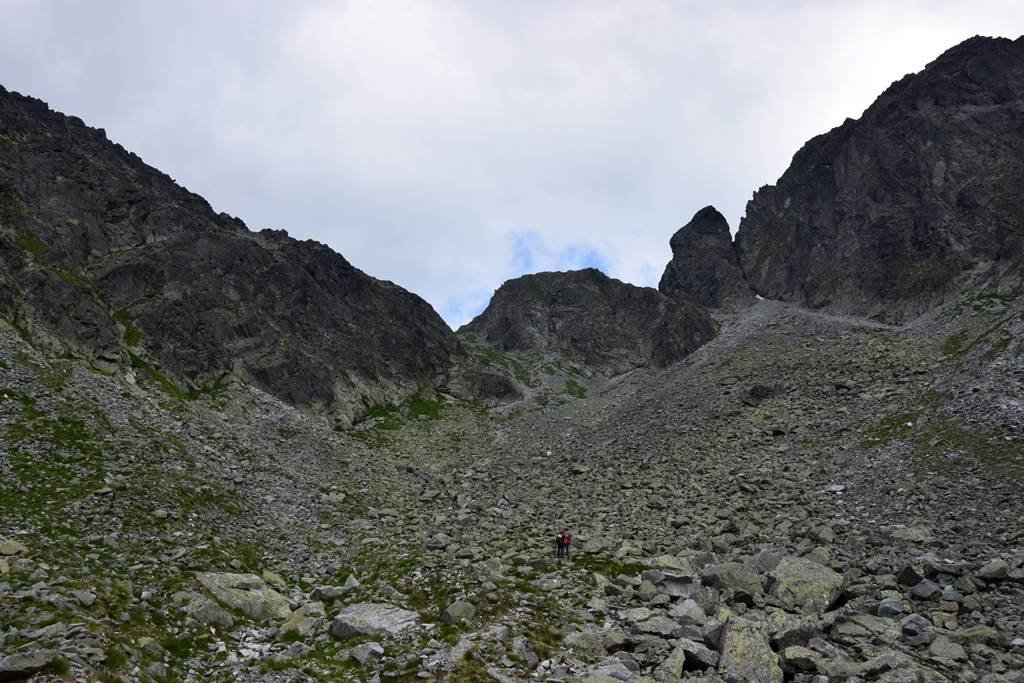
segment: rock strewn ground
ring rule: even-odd
[[[850,677],[872,680],[1020,680],[1024,565],[1020,520],[1022,370],[1020,301],[979,294],[912,328],[899,329],[763,302],[724,323],[719,338],[671,370],[642,369],[610,381],[591,376],[585,398],[568,393],[544,405],[528,398],[497,410],[445,396],[391,408],[356,431],[339,432],[255,390],[240,387],[188,401],[142,379],[139,387],[91,371],[81,361],[45,361],[15,335],[3,334],[2,397],[4,566],[0,566],[0,650],[8,659],[129,679],[240,680],[368,679],[635,680]],[[416,615],[401,629],[331,635],[331,625],[348,609],[375,615],[384,605]],[[539,386],[550,379],[543,362],[520,354],[517,368],[495,355],[491,369]],[[203,572],[245,577],[245,606],[203,585]],[[555,561],[552,533],[565,524],[577,534],[571,561]],[[245,610],[251,599],[277,593],[288,609]]]

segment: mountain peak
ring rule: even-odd
[[[715,335],[707,313],[695,306],[673,301],[652,288],[638,287],[609,277],[596,268],[572,271],[535,273],[507,281],[495,293],[486,309],[459,332],[478,335],[503,350],[554,354],[612,374],[643,365],[668,365],[689,354]]]
[[[706,307],[714,309],[740,307],[752,301],[752,296],[739,265],[738,258],[733,248],[731,233],[726,218],[712,206],[707,206],[697,212],[690,221],[676,232],[670,240],[673,255],[659,283],[659,290],[667,296],[684,298]]]
[[[1024,166],[1024,41],[975,37],[947,51],[921,71],[896,81],[856,120],[852,120],[807,142],[775,185],[758,190],[749,203],[735,239],[742,267],[754,290],[767,297],[895,321],[906,320],[943,301],[966,284],[1005,271],[999,264],[1010,263],[1024,251],[1024,196],[1019,192]]]
[[[329,412],[346,424],[375,404],[398,401],[436,383],[462,349],[456,336],[425,301],[393,284],[371,278],[321,243],[296,241],[283,230],[250,232],[240,220],[212,210],[209,204],[77,119],[57,113],[40,101],[0,89],[0,276],[6,296],[0,296],[0,316],[27,331],[38,344],[87,358],[94,365],[116,373],[146,372],[183,391],[192,393],[234,379],[246,381],[294,405]]]

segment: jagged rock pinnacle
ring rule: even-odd
[[[749,304],[754,298],[745,280],[733,247],[731,234],[726,218],[712,206],[707,206],[696,213],[690,221],[673,235],[670,241],[673,257],[667,266],[658,287],[663,294],[673,297],[682,297],[709,308],[738,308]]]

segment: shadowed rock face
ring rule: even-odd
[[[664,294],[671,297],[682,297],[708,308],[740,308],[753,302],[753,294],[744,278],[733,243],[727,220],[712,206],[707,206],[696,213],[689,223],[676,232],[670,240],[673,255],[657,287]]]
[[[857,119],[807,142],[775,186],[762,187],[749,202],[736,238],[743,270],[755,291],[767,297],[898,320],[914,316],[956,291],[964,274],[1002,271],[1022,254],[1024,226],[1024,39],[972,38],[944,53],[921,72],[896,81]]]
[[[533,351],[556,354],[597,369],[618,372],[646,364],[668,365],[690,354],[714,336],[714,329],[706,310],[684,301],[672,299],[651,288],[637,287],[608,277],[595,268],[576,271],[538,273],[508,281],[499,288],[486,309],[464,328],[465,332],[477,334],[506,351]]]
[[[249,381],[292,404],[333,409],[349,420],[371,403],[398,400],[436,381],[462,349],[453,333],[425,301],[393,284],[367,276],[321,243],[295,241],[282,231],[250,232],[240,220],[213,211],[209,205],[78,119],[51,112],[43,102],[0,90],[0,315],[20,327],[37,343],[86,355],[99,367],[113,369],[139,357],[188,390],[209,385],[229,375]]]

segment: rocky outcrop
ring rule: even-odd
[[[250,232],[240,220],[215,212],[203,201],[78,119],[50,111],[43,102],[0,89],[0,314],[43,348],[85,356],[100,370],[112,371],[132,365],[186,392],[216,385],[228,376],[250,382],[293,404],[333,410],[346,421],[364,411],[368,404],[398,400],[436,382],[462,349],[454,334],[425,301],[395,285],[367,276],[321,243],[294,240],[281,231]]]
[[[335,618],[331,627],[331,634],[338,638],[346,638],[354,636],[377,636],[398,637],[419,623],[419,614],[384,603],[360,603],[345,607]]]
[[[206,572],[197,573],[197,579],[215,598],[228,607],[238,611],[255,620],[285,619],[291,616],[291,610],[287,599],[269,586],[261,577],[251,574],[241,574]]]
[[[990,277],[1006,270],[1024,251],[1024,136],[1024,40],[975,37],[949,50],[921,71],[896,81],[856,120],[852,120],[807,142],[775,185],[760,188],[748,204],[736,238],[741,264],[754,290],[763,296],[897,321],[911,317],[956,292],[966,275]]]
[[[690,221],[673,235],[670,241],[673,256],[661,278],[658,288],[666,296],[686,298],[695,303],[713,309],[739,309],[753,302],[753,294],[743,275],[726,218],[712,206],[707,206],[696,213]]]
[[[529,351],[557,355],[599,370],[618,372],[649,364],[661,366],[669,365],[691,353],[714,336],[714,328],[705,310],[684,300],[667,297],[652,288],[637,287],[611,278],[593,268],[576,271],[538,273],[507,281],[495,293],[488,307],[459,332],[478,336],[506,351]]]

